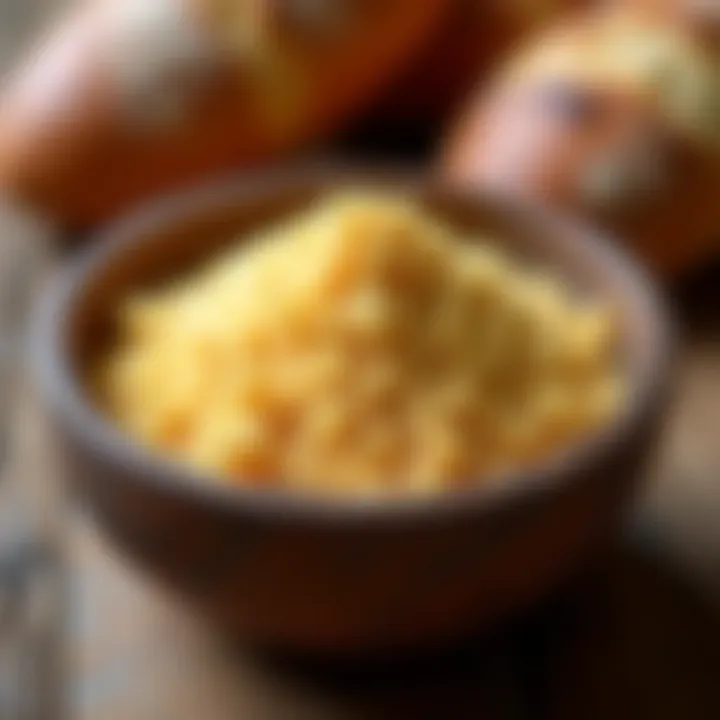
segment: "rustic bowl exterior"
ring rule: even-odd
[[[188,266],[237,233],[301,205],[342,181],[352,185],[359,179],[319,172],[257,185],[228,185],[171,202],[121,226],[62,277],[50,295],[38,323],[37,357],[69,477],[101,525],[124,552],[224,628],[256,642],[284,648],[340,653],[411,649],[456,640],[490,625],[544,596],[606,540],[617,526],[658,429],[665,392],[668,341],[660,307],[630,263],[577,229],[556,225],[538,209],[508,205],[499,199],[462,196],[425,185],[391,180],[465,226],[515,229],[514,244],[533,255],[564,259],[565,267],[582,282],[616,297],[627,326],[623,329],[630,369],[641,387],[624,421],[603,438],[548,467],[480,489],[429,500],[350,505],[228,488],[193,476],[192,471],[148,455],[120,436],[85,398],[81,379],[84,367],[109,340],[108,321],[119,297],[138,282],[147,283]]]

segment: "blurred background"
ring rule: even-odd
[[[11,0],[1,0],[0,5],[0,15],[2,19],[0,34],[0,59],[6,72],[18,56],[33,40],[34,36],[48,26],[54,17],[68,5],[68,0],[24,0],[18,3]]]
[[[57,258],[45,254],[42,274],[25,277],[13,262],[12,244],[7,242],[0,257],[4,311],[3,402],[10,439],[0,495],[0,536],[6,573],[11,579],[0,601],[0,718],[36,720],[197,720],[332,720],[336,718],[501,718],[711,720],[720,716],[720,442],[720,268],[706,267],[667,293],[683,339],[678,368],[678,385],[667,429],[646,495],[618,545],[549,603],[495,633],[439,659],[413,659],[399,667],[335,668],[270,660],[218,638],[147,579],[126,566],[55,485],[55,460],[32,389],[25,380],[12,342],[23,307]],[[31,37],[50,24],[64,3],[60,0],[0,0],[0,68],[10,68]],[[359,142],[412,154],[398,138],[379,140],[376,128]]]

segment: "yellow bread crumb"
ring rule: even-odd
[[[533,463],[605,425],[620,408],[625,392],[615,362],[615,331],[609,309],[580,301],[559,279],[517,263],[489,242],[471,241],[408,200],[351,193],[324,201],[296,218],[248,240],[172,286],[129,298],[118,310],[119,340],[98,371],[101,400],[120,426],[143,443],[233,483],[355,496],[378,493],[426,493],[483,481],[499,468],[508,469]]]

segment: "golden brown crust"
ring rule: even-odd
[[[71,224],[85,226],[106,220],[141,199],[206,175],[271,159],[329,131],[365,106],[406,62],[438,20],[448,0],[346,1],[358,10],[336,38],[329,29],[326,39],[288,21],[277,43],[276,26],[259,23],[270,32],[256,47],[252,36],[246,48],[228,32],[233,15],[214,14],[219,0],[114,0],[83,8],[37,50],[31,62],[22,67],[0,100],[0,189]],[[270,6],[276,0],[260,0],[259,6]],[[234,2],[225,7],[237,10],[243,3]]]
[[[688,24],[677,23],[675,14],[649,13],[643,8],[639,15],[622,10],[586,15],[554,28],[530,48],[528,55],[515,60],[489,94],[476,97],[449,135],[441,161],[443,171],[456,181],[477,183],[542,197],[578,212],[621,235],[647,263],[667,277],[683,273],[717,252],[720,226],[720,131],[711,120],[718,107],[720,67]],[[606,31],[607,23],[622,23],[622,36]],[[659,69],[671,77],[655,74],[655,65],[646,65],[646,60],[660,59]]]

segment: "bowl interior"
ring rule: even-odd
[[[88,427],[93,411],[85,383],[87,369],[113,339],[115,310],[122,299],[137,288],[155,285],[188,271],[225,246],[238,242],[243,235],[306,207],[312,201],[344,186],[373,186],[410,195],[455,226],[483,238],[488,238],[531,261],[543,263],[572,282],[579,290],[611,303],[618,319],[620,335],[619,352],[621,362],[630,379],[631,394],[626,414],[616,425],[636,426],[648,413],[665,379],[669,348],[666,316],[651,285],[632,260],[587,228],[538,205],[439,186],[430,181],[392,177],[381,174],[314,172],[269,177],[251,182],[231,182],[166,200],[111,229],[67,271],[60,299],[55,302],[54,341],[49,353],[56,366],[55,380],[82,410]],[[100,413],[93,419],[103,422]]]

